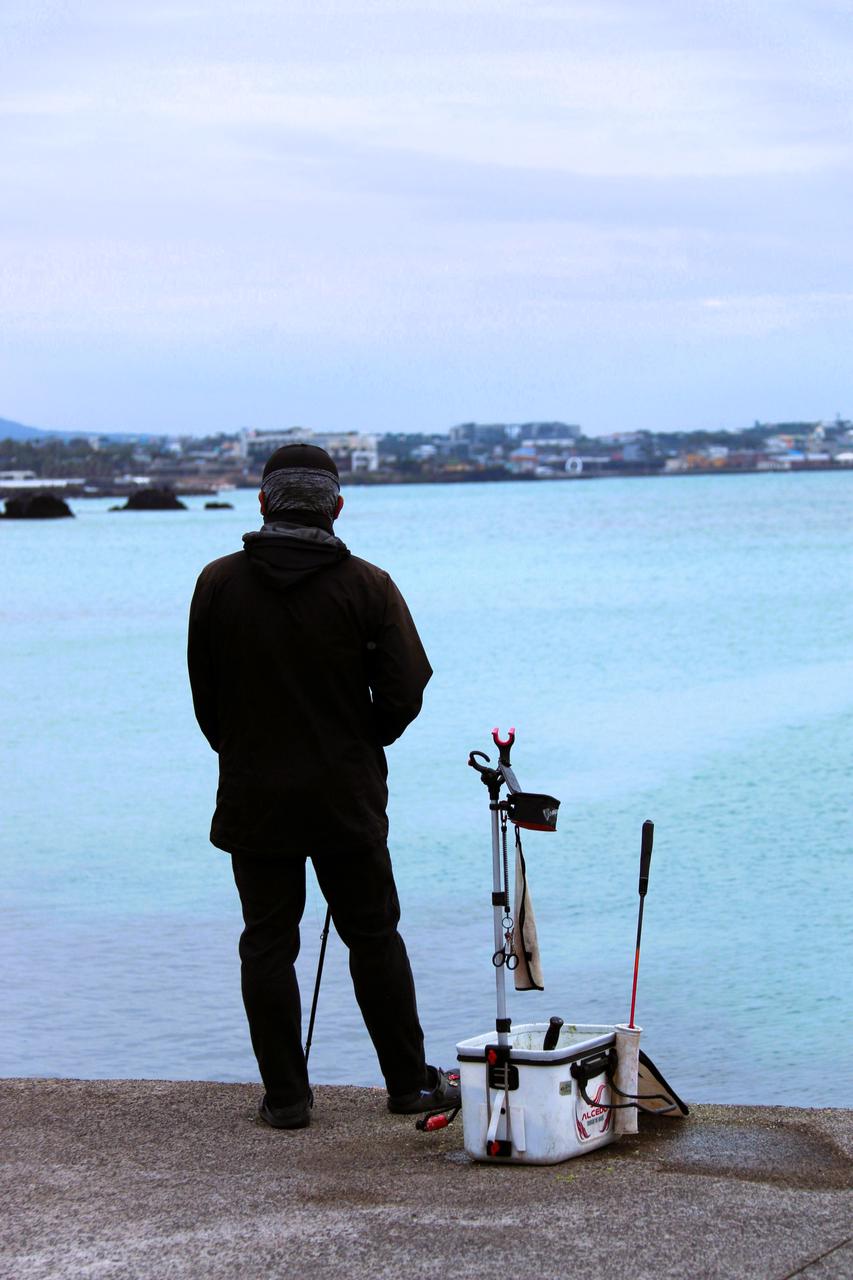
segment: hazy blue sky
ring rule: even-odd
[[[562,418],[590,430],[738,426],[752,421],[853,414],[853,184],[851,180],[853,9],[849,0],[325,0],[173,0],[0,0],[0,415],[48,427],[189,430],[306,425],[321,429],[443,429],[455,422]]]

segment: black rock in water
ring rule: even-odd
[[[49,519],[73,517],[73,513],[65,501],[52,493],[39,493],[6,499],[4,516],[8,519]]]
[[[221,501],[209,501],[204,504],[205,510],[217,510],[226,509],[233,510],[234,508],[232,503]]]
[[[186,505],[169,489],[147,488],[138,490],[129,496],[124,506],[113,509],[124,511],[131,510],[141,511],[164,510],[187,510]]]

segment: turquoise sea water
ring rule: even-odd
[[[469,748],[489,750],[492,725],[518,728],[514,762],[522,786],[561,797],[559,832],[524,842],[545,970],[546,992],[510,996],[514,1020],[621,1021],[627,1018],[634,942],[640,827],[647,816],[657,823],[637,1004],[646,1049],[687,1100],[830,1105],[853,1104],[849,1026],[853,571],[853,474],[755,476],[348,489],[338,531],[353,551],[388,568],[407,597],[435,669],[423,715],[391,750],[391,843],[430,1060],[450,1064],[456,1041],[488,1030],[494,1021],[487,796],[466,761]],[[234,549],[257,520],[254,495],[237,493],[233,512],[206,512],[195,498],[188,513],[110,514],[105,501],[77,501],[75,521],[2,523],[2,894],[0,1075],[256,1079],[240,1001],[236,946],[241,921],[228,858],[207,844],[216,761],[194,725],[184,666],[185,618],[196,575],[204,562]],[[329,950],[311,1061],[316,1082],[379,1083],[378,1071],[350,989],[345,952],[335,939]],[[324,912],[312,887],[304,923],[301,971],[307,1004]]]

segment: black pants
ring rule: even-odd
[[[349,950],[350,970],[359,1007],[374,1045],[389,1095],[405,1094],[423,1088],[426,1082],[423,1036],[418,1017],[414,984],[404,942],[397,930],[400,910],[389,854],[385,846],[348,855],[316,855],[311,858],[337,932]],[[234,875],[241,900],[245,926],[239,945],[242,991],[254,1051],[270,1105],[284,1107],[306,1099],[309,1085],[301,1038],[301,1002],[294,966],[299,950],[299,925],[305,905],[305,858],[287,858],[275,862],[232,855]]]

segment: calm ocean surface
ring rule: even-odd
[[[406,595],[435,669],[422,716],[390,753],[392,850],[430,1060],[451,1065],[456,1041],[488,1030],[494,1019],[487,796],[466,760],[470,748],[489,750],[492,725],[518,727],[513,762],[522,786],[562,798],[558,834],[526,836],[525,845],[547,990],[510,996],[514,1020],[623,1021],[629,1008],[641,823],[648,816],[657,824],[638,995],[645,1048],[686,1100],[850,1106],[853,1096],[849,1026],[853,705],[853,473],[348,489],[338,531],[354,552],[387,567]],[[215,759],[194,724],[184,665],[185,619],[194,581],[204,562],[240,547],[240,534],[257,524],[254,494],[237,493],[234,511],[207,512],[196,498],[189,513],[108,514],[106,501],[76,501],[74,522],[0,522],[2,649],[2,884],[0,1075],[257,1079],[240,1000],[236,945],[241,921],[228,858],[206,843],[216,779]],[[327,960],[312,1058],[314,1081],[379,1084],[378,1068],[351,993],[344,949],[333,939]],[[299,961],[308,1005],[324,907],[312,880]]]

